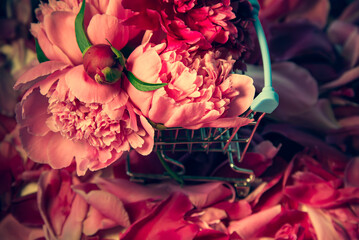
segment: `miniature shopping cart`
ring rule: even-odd
[[[256,0],[250,0],[253,7],[253,12],[254,24],[257,34],[262,55],[265,83],[261,93],[256,96],[250,108],[243,116],[254,120],[246,127],[251,129],[249,136],[241,137],[239,133],[239,127],[235,128],[201,128],[196,130],[192,130],[180,128],[168,128],[155,131],[155,138],[154,149],[165,170],[164,174],[151,174],[137,173],[133,171],[129,156],[127,159],[127,173],[131,179],[137,181],[175,179],[178,183],[192,182],[225,181],[225,182],[232,183],[236,190],[238,196],[244,196],[248,194],[251,184],[256,179],[252,170],[239,167],[238,165],[243,159],[248,149],[254,134],[261,120],[265,114],[273,112],[278,105],[278,96],[272,87],[271,70],[270,58],[267,44],[263,30],[258,17],[259,5]],[[172,157],[174,153],[190,153],[201,152],[209,154],[217,152],[227,155],[230,168],[235,172],[238,173],[238,177],[198,176],[187,175],[184,164]]]

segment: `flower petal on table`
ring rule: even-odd
[[[333,225],[333,219],[326,213],[325,213],[320,209],[313,208],[305,206],[305,209],[308,213],[310,219],[313,226],[318,239],[319,240],[332,240],[341,239],[339,236],[337,231]]]
[[[187,212],[192,209],[192,205],[187,196],[180,193],[175,193],[161,203],[148,215],[130,226],[125,233],[121,235],[121,239],[125,240],[129,239],[133,240],[148,239],[165,239],[163,238],[182,240],[189,239],[193,239],[199,230],[197,224],[192,224],[184,220],[184,217]]]
[[[346,168],[345,173],[344,179],[345,183],[346,186],[359,187],[359,158],[357,157],[355,157],[349,162]]]
[[[276,205],[276,206],[261,211],[257,213],[251,215],[245,218],[238,221],[234,221],[230,223],[228,229],[230,233],[236,232],[244,239],[250,239],[256,236],[257,232],[262,229],[275,217],[279,214],[280,214],[282,210],[280,205]]]
[[[96,209],[104,216],[114,221],[119,225],[125,227],[129,227],[130,224],[129,217],[125,209],[121,200],[114,195],[108,192],[100,190],[93,190],[87,193],[78,188],[74,187],[74,191],[81,195],[82,198],[91,206]]]
[[[334,88],[342,86],[352,82],[358,79],[359,75],[359,66],[350,69],[342,74],[339,78],[335,80],[321,86],[321,89],[324,90],[332,88]]]
[[[299,115],[315,104],[318,98],[318,88],[316,80],[312,77],[308,71],[301,67],[291,62],[280,62],[272,65],[272,69],[273,87],[279,96],[279,104],[276,110],[272,114],[276,117],[282,120],[287,120],[291,116]],[[247,64],[248,70],[247,74],[253,77],[256,88],[260,91],[263,87],[263,68],[258,66],[248,65]]]
[[[71,210],[63,226],[62,231],[61,239],[80,239],[83,231],[83,223],[85,218],[86,218],[88,211],[88,207],[86,203],[79,195],[75,195],[74,199],[71,205]]]
[[[93,235],[100,230],[109,228],[116,227],[118,224],[114,221],[101,214],[101,212],[95,208],[90,206],[89,211],[85,220],[83,223],[83,233],[88,236]]]
[[[3,239],[15,239],[19,240],[40,239],[44,239],[44,233],[42,229],[38,228],[28,227],[22,224],[15,218],[10,214],[8,214],[1,220],[0,225],[0,238]]]

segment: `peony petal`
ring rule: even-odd
[[[118,224],[114,221],[102,215],[100,211],[99,211],[95,208],[91,206],[90,205],[90,209],[86,218],[84,222],[83,223],[83,233],[88,236],[93,235],[100,230],[107,229],[114,227],[116,227]]]
[[[206,106],[206,102],[190,103],[183,105],[178,104],[171,98],[167,97],[164,89],[158,89],[154,94],[151,108],[149,112],[148,117],[153,121],[157,123],[161,123],[168,127],[190,126],[198,123],[205,114]]]
[[[287,196],[295,201],[317,207],[325,206],[325,204],[330,203],[335,201],[338,193],[331,185],[332,184],[324,182],[322,183],[298,183],[293,186],[289,186],[285,188],[285,193]],[[307,173],[302,173],[302,178],[306,177]]]
[[[359,31],[357,30],[355,31],[353,31],[346,41],[345,43],[342,51],[341,54],[347,61],[350,65],[351,68],[356,67],[359,61]]]
[[[240,200],[238,201],[231,202],[227,201],[223,201],[215,205],[214,207],[219,208],[225,210],[230,220],[238,220],[242,219],[251,215],[252,213],[251,205],[245,200]]]
[[[112,0],[107,0],[108,2],[106,5],[106,11],[102,11],[108,15],[110,15],[114,16],[119,19],[124,20],[126,20],[131,14],[132,16],[132,11],[129,10],[124,8],[122,5],[122,1]],[[102,0],[101,3],[102,5]]]
[[[128,27],[124,26],[119,19],[113,16],[107,15],[102,15],[96,14],[98,15],[93,16],[88,26],[87,30],[88,36],[92,44],[108,44],[108,40],[112,45],[112,46],[119,50],[120,50],[127,44],[129,36],[129,31]]]
[[[305,21],[294,21],[296,22],[274,24],[270,28],[271,35],[270,40],[269,48],[271,54],[271,58],[276,62],[284,61],[288,61],[293,59],[302,58],[310,61],[310,57],[315,57],[319,62],[325,60],[326,63],[331,63],[335,64],[336,56],[336,52],[328,38],[324,32],[319,30],[316,26],[309,22]]]
[[[332,88],[334,88],[342,86],[352,82],[358,79],[359,75],[359,67],[354,67],[345,72],[337,79],[321,86],[321,89],[324,90]]]
[[[31,69],[25,73],[19,78],[14,86],[15,90],[23,90],[29,87],[35,83],[42,80],[47,76],[57,71],[62,70],[69,66],[68,64],[62,62],[54,61],[49,61],[40,64]]]
[[[183,105],[177,106],[175,108],[174,112],[167,121],[163,122],[166,127],[176,127],[180,126],[187,127],[193,126],[194,124],[202,121],[201,118],[206,115],[205,114],[205,110],[206,102],[200,102],[196,103],[191,103]],[[166,106],[162,106],[167,108],[169,107],[167,104]],[[151,108],[151,113],[152,111],[155,108]],[[157,104],[161,104],[159,101]],[[159,109],[157,113],[158,115],[159,113]]]
[[[88,75],[84,70],[83,65],[80,65],[73,68],[66,74],[65,79],[66,83],[68,86],[72,94],[81,101],[87,103],[105,103],[110,102],[113,98],[117,96],[121,90],[120,87],[121,81],[116,82],[116,83],[111,85],[107,84],[100,84],[90,77]]]
[[[331,41],[336,44],[344,45],[344,44],[347,40],[352,32],[356,30],[356,26],[350,23],[343,21],[338,20],[334,20],[329,26],[327,32],[328,32],[328,36]]]
[[[16,110],[17,114],[17,120],[20,125],[27,128],[28,133],[37,136],[43,136],[47,134],[50,130],[45,123],[50,116],[47,112],[48,104],[48,99],[41,95],[37,88],[37,90],[31,92],[27,97],[23,99],[21,105],[18,106]]]
[[[145,43],[137,47],[131,54],[128,59],[126,63],[126,68],[134,74],[138,78],[142,81],[150,83],[161,83],[158,75],[160,72],[162,66],[160,56],[159,58],[158,52],[163,51],[166,45],[164,44],[157,45],[155,48],[151,48],[148,42]],[[138,91],[127,79],[124,83],[124,89],[126,90],[135,106],[139,108],[143,114],[147,117],[148,115],[148,111],[151,105],[152,96],[155,91],[145,92]]]
[[[162,65],[161,60],[157,51],[155,48],[151,48],[144,51],[144,47],[148,48],[147,43],[143,46],[140,46],[134,50],[129,57],[126,65],[127,69],[133,73],[136,77],[145,82],[150,83],[161,83],[158,78]]]
[[[85,201],[78,195],[76,195],[72,203],[71,204],[71,210],[63,226],[62,231],[61,238],[64,239],[81,239],[83,227],[83,222],[87,214],[88,207]]]
[[[251,215],[241,220],[231,222],[228,228],[229,232],[231,233],[236,232],[241,238],[245,239],[249,239],[254,238],[259,230],[263,228],[275,217],[279,214],[281,213],[281,208],[280,204],[270,208]]]
[[[39,44],[41,49],[45,54],[48,59],[54,61],[58,61],[66,63],[72,65],[72,63],[68,56],[57,46],[52,43],[48,38],[46,33],[43,27],[43,24],[33,24],[35,23],[31,24],[31,32],[37,40]]]
[[[292,116],[296,116],[301,114],[316,103],[318,98],[318,88],[316,80],[312,77],[308,71],[291,62],[282,62],[280,63],[276,63],[272,65],[273,76],[273,86],[279,96],[279,101],[280,103],[278,107],[272,114],[276,117],[282,120],[286,120]],[[263,71],[262,67],[248,65],[248,75],[253,77],[256,88],[261,90],[263,87]]]
[[[44,234],[42,229],[38,228],[31,228],[24,225],[19,222],[10,214],[8,214],[1,220],[0,225],[0,238],[3,239],[14,239],[21,240],[38,239],[42,239],[44,238]]]
[[[196,236],[194,239],[195,240],[231,240],[232,238],[232,236],[229,237],[228,234],[225,233],[218,230],[208,229],[202,229]],[[238,239],[234,237],[233,237],[233,239]]]
[[[154,98],[148,103],[152,104],[152,107],[151,105],[147,106],[152,108],[150,109],[148,107],[146,116],[146,112],[141,111],[145,116],[150,118],[153,121],[157,123],[164,123],[174,114],[178,107],[173,99],[170,98],[165,96],[166,93],[164,89],[159,89],[154,92],[153,96]],[[148,110],[150,110],[150,112],[148,112]]]
[[[333,219],[327,214],[322,211],[322,210],[309,207],[305,206],[304,208],[308,213],[310,219],[315,231],[318,240],[332,240],[341,239],[338,233],[333,225]]]
[[[143,137],[141,138],[145,141],[144,142],[141,147],[135,149],[137,152],[143,155],[147,155],[151,153],[153,149],[154,143],[154,130],[147,120],[147,119],[142,116],[140,116],[140,121],[142,125],[146,132],[146,135]]]
[[[45,79],[40,82],[36,83],[33,87],[33,88],[38,87],[40,88],[40,92],[42,95],[46,95],[57,80],[64,78],[69,69],[64,69],[66,70],[58,71],[52,74]]]
[[[45,15],[44,20],[44,28],[46,32],[51,43],[59,47],[69,58],[74,65],[79,65],[82,61],[82,54],[79,48],[76,40],[75,31],[75,21],[76,15],[71,12],[61,11],[57,11],[49,15]]]
[[[187,195],[190,199],[191,203],[199,209],[207,207],[225,200],[232,199],[236,196],[231,185],[227,184],[223,182],[213,182],[211,183],[207,183],[190,186],[186,186],[182,188],[173,188],[172,192],[181,192]]]
[[[354,23],[358,20],[359,16],[359,2],[355,1],[354,1],[348,5],[344,10],[339,18],[341,20],[349,22]]]
[[[20,136],[21,142],[29,157],[32,160],[39,163],[48,163],[48,158],[46,149],[44,149],[44,145],[46,147],[49,141],[50,141],[54,134],[51,132],[48,133],[44,136],[36,136],[29,134],[26,127],[20,129]]]
[[[206,123],[200,124],[201,127],[214,127],[218,128],[237,127],[241,127],[247,125],[252,122],[253,122],[253,119],[238,117],[234,117],[232,118],[220,118],[210,122]],[[187,128],[192,128],[188,126],[187,126]],[[197,125],[196,128],[198,127]]]
[[[245,75],[233,74],[232,74],[224,81],[230,81],[232,86],[230,87],[232,88],[238,91],[239,91],[239,95],[233,99],[232,99],[226,114],[225,113],[225,117],[233,117],[238,116],[245,112],[250,106],[252,103],[254,98],[255,90],[253,83],[253,79]]]
[[[345,170],[345,178],[344,178],[346,186],[359,187],[359,158],[357,157],[355,157],[349,162]]]
[[[109,149],[99,150],[95,150],[98,154],[97,153],[98,158],[96,157],[91,157],[92,161],[88,163],[87,167],[92,171],[96,171],[100,169],[102,169],[109,166],[110,165],[121,157],[123,153],[123,151],[129,151],[129,146],[125,146],[126,150],[120,150],[118,153],[114,148],[111,152]],[[87,158],[90,158],[88,155]]]
[[[167,199],[159,204],[150,214],[131,225],[121,237],[121,239],[125,240],[129,239],[133,240],[148,239],[160,239],[165,238],[182,240],[189,239],[193,239],[199,230],[197,224],[192,224],[184,220],[184,217],[187,212],[192,209],[192,205],[186,196],[176,192]]]
[[[31,24],[31,32],[38,41],[39,44],[41,48],[45,54],[47,58],[51,60],[63,62],[71,65],[72,63],[68,56],[57,46],[50,42],[44,29],[43,28],[43,24]]]
[[[96,178],[95,181],[98,187],[101,189],[114,195],[118,198],[125,204],[133,202],[136,202],[148,199],[163,199],[169,195],[161,189],[160,190],[156,189],[152,189],[142,185],[135,183],[129,181],[124,179],[112,179]]]
[[[307,235],[303,231],[307,231],[311,228],[309,218],[307,213],[297,210],[287,209],[283,209],[283,211],[275,217],[262,229],[257,233],[257,236],[265,236],[269,237],[274,235],[276,239],[284,239],[288,236],[295,236],[301,240],[303,235]],[[294,227],[300,225],[301,229]]]
[[[286,21],[295,21],[300,18],[300,19],[304,19],[314,24],[318,27],[320,28],[324,28],[326,26],[328,18],[330,7],[330,1],[326,0],[319,0],[317,1],[300,1],[305,3],[301,5],[303,6],[298,6],[286,19]]]
[[[331,104],[328,99],[319,99],[317,103],[306,111],[297,116],[288,119],[287,121],[295,124],[299,126],[308,127],[312,129],[317,131],[330,132],[334,130],[339,129],[342,124],[336,120],[333,111]]]
[[[319,152],[323,155],[323,159],[329,164],[338,165],[347,164],[347,157],[345,154],[334,147],[329,145],[320,138],[312,134],[297,129],[293,127],[288,125],[278,124],[268,124],[263,131],[262,134],[275,133],[281,134],[287,138],[308,148],[313,148],[315,145],[316,151],[321,151]]]
[[[82,155],[81,149],[84,149],[82,148],[80,143],[76,143],[62,136],[61,134],[57,133],[53,133],[51,138],[47,145],[48,165],[49,163],[52,168],[58,169],[66,167],[70,165],[74,159],[75,155]],[[74,149],[76,149],[76,153],[75,154]]]
[[[86,193],[75,187],[74,191],[81,195],[83,199],[85,199],[88,204],[95,208],[104,216],[114,221],[119,225],[127,228],[130,224],[128,215],[125,209],[121,200],[111,193],[100,190],[93,190],[88,193]]]
[[[38,184],[39,185],[38,192],[38,204],[40,212],[45,224],[44,228],[46,229],[48,235],[50,235],[53,239],[57,235],[61,234],[62,227],[67,217],[67,211],[69,211],[72,200],[73,193],[70,189],[71,181],[71,177],[67,171],[51,170],[41,175]],[[59,198],[58,196],[62,194],[65,194]]]

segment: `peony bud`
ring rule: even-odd
[[[123,61],[121,54],[118,50],[114,49],[109,45],[103,44],[97,44],[99,45],[94,45],[89,48],[85,53],[83,58],[83,62],[84,68],[88,75],[92,78],[97,82],[102,84],[104,83],[111,84],[117,82],[121,77],[123,70],[123,64],[120,62]]]

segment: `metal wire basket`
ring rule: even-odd
[[[250,189],[250,185],[256,179],[252,170],[239,167],[238,164],[243,160],[244,156],[248,149],[253,136],[261,120],[267,113],[271,113],[278,105],[278,96],[272,87],[270,58],[267,44],[262,27],[258,19],[259,5],[256,0],[250,0],[253,8],[254,25],[257,33],[262,55],[265,83],[261,93],[254,99],[250,109],[245,113],[243,117],[254,119],[247,127],[252,128],[250,136],[245,137],[241,137],[238,132],[239,128],[201,128],[196,130],[192,130],[180,128],[168,128],[155,131],[154,150],[166,171],[162,174],[151,174],[137,173],[132,170],[129,156],[126,163],[127,173],[132,180],[143,181],[150,179],[161,180],[173,178],[182,185],[185,182],[190,182],[225,181],[233,184],[237,191],[237,195],[241,197],[247,195]],[[230,168],[235,172],[239,174],[239,177],[232,178],[211,176],[198,176],[186,175],[186,169],[182,163],[168,156],[172,153],[179,153],[181,152],[186,153],[203,152],[208,154],[216,152],[222,153],[227,155]]]

